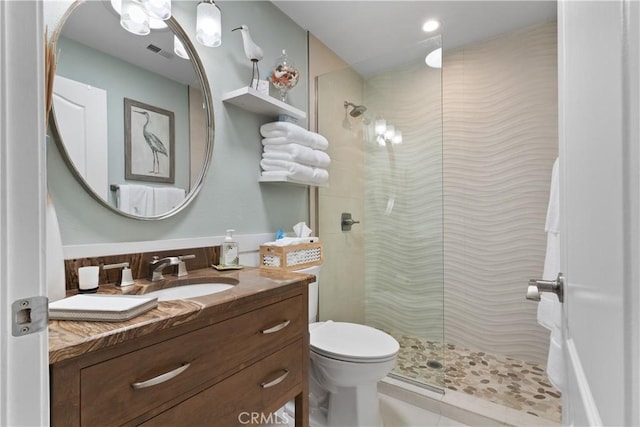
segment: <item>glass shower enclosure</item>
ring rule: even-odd
[[[381,67],[357,66],[325,74],[317,78],[317,130],[330,140],[329,154],[332,159],[329,187],[318,189],[318,212],[319,234],[325,245],[325,258],[320,289],[320,320],[329,319],[361,323],[375,327],[394,336],[402,346],[392,375],[411,382],[440,390],[444,388],[443,183],[443,122],[441,69],[425,65],[426,54],[442,46],[439,35],[413,47],[416,59],[410,62]],[[341,216],[346,213],[357,221],[349,231],[341,229]]]

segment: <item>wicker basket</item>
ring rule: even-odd
[[[323,264],[323,247],[321,242],[315,243],[306,243],[297,245],[283,246],[260,246],[260,268],[272,270],[290,271],[302,269]]]

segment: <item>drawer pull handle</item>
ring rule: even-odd
[[[260,332],[263,334],[268,334],[277,332],[283,329],[289,325],[291,320],[287,320],[277,325],[267,329],[262,329]]]
[[[287,369],[284,369],[284,373],[278,377],[271,381],[261,383],[261,387],[266,389],[274,386],[282,382],[288,376],[289,372]]]
[[[145,381],[132,383],[131,387],[136,390],[151,387],[165,382],[179,375],[190,367],[190,363],[187,363],[173,370],[160,375]]]

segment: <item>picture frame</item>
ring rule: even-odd
[[[125,167],[125,179],[167,183],[173,184],[175,180],[175,118],[173,112],[124,97]]]

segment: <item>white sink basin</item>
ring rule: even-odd
[[[151,292],[144,294],[146,296],[157,297],[159,301],[166,301],[178,299],[184,299],[197,297],[217,293],[233,288],[234,285],[223,283],[203,283],[201,284],[183,285]]]

